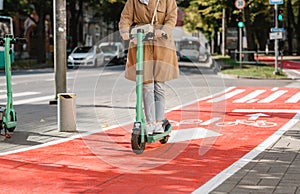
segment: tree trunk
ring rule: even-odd
[[[293,33],[294,35],[293,30],[293,24],[295,23],[293,11],[292,7],[291,0],[288,0],[287,3],[287,10],[291,10],[287,12],[287,33],[288,49],[288,53],[290,56],[293,52],[293,46],[292,41],[293,43],[293,36],[294,38]]]
[[[45,1],[39,1],[37,8],[38,8],[37,10],[40,17],[39,22],[38,20],[37,31],[37,43],[38,41],[37,48],[37,59],[38,63],[43,63],[46,61],[45,44],[45,27],[44,23],[45,19],[44,17],[45,13],[44,4],[45,6]]]
[[[296,31],[297,45],[297,55],[300,55],[300,3],[298,3],[298,15],[297,24],[295,25]]]
[[[247,46],[249,51],[255,51],[256,49],[256,47],[254,39],[254,30],[252,26],[252,24],[250,18],[250,11],[247,5],[244,10],[245,20],[245,25],[247,37]],[[248,58],[249,61],[254,60],[254,54],[250,54],[249,53]]]
[[[70,47],[72,48],[68,48],[72,50],[77,46],[78,39],[77,36],[78,36],[77,29],[76,12],[76,1],[70,1],[70,6],[71,18],[69,18],[70,24],[70,33],[71,37],[69,41],[71,41]]]

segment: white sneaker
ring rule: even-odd
[[[155,125],[154,132],[152,133],[164,133],[164,129],[162,125],[164,123],[161,122],[157,122]]]
[[[152,135],[154,131],[155,127],[155,124],[151,123],[147,124],[146,125],[146,131],[147,135]]]

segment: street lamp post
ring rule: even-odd
[[[56,104],[57,102],[57,94],[62,93],[66,93],[66,1],[64,0],[53,0],[54,24],[54,60],[55,82],[55,99],[54,101],[50,101],[50,104]]]
[[[273,73],[273,74],[277,75],[278,73],[278,40],[276,37],[274,45],[275,46],[274,51],[275,49],[275,69]],[[275,27],[277,30],[278,26],[278,5],[276,4],[274,5],[275,15]]]

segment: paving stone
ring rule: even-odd
[[[282,185],[277,187],[276,188],[274,192],[274,194],[289,194],[296,193],[297,189],[297,186],[286,185]]]
[[[258,185],[263,186],[273,186],[275,189],[275,187],[279,182],[281,177],[267,177],[269,178],[265,178],[261,179],[261,180],[258,184]]]

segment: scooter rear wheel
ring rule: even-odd
[[[163,126],[166,132],[167,129],[170,129],[168,128],[172,126],[171,125],[168,120],[165,120],[163,124]],[[165,135],[167,136],[164,136],[164,138],[160,140],[159,140],[161,144],[166,144],[168,141],[170,136],[169,135]]]
[[[141,132],[140,130],[136,130],[134,129],[132,133],[131,142],[131,146],[134,153],[139,154],[143,153],[143,152],[145,149],[145,145],[146,143],[141,141]]]
[[[13,113],[13,112],[10,112],[10,116],[11,120],[10,118],[11,122],[16,122],[17,119],[16,112],[14,116]],[[12,128],[8,128],[6,129],[10,132],[14,132],[14,131],[16,127],[10,127]]]

